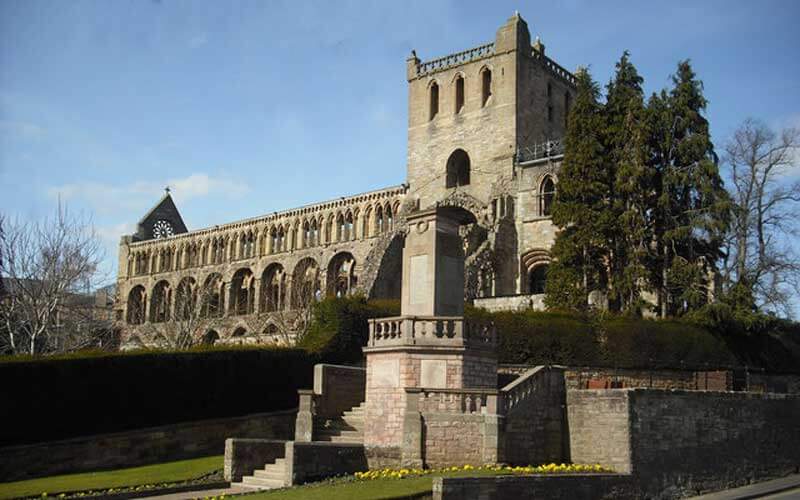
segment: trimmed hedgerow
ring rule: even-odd
[[[336,363],[360,363],[363,357],[361,349],[366,344],[368,337],[368,318],[396,316],[400,314],[400,303],[396,300],[376,300],[368,301],[362,296],[351,296],[342,298],[327,298],[315,305],[313,321],[308,333],[300,340],[298,347],[305,349],[319,356],[327,362]]]
[[[313,381],[313,365],[319,358],[301,349],[231,349],[218,348],[183,352],[142,351],[133,353],[39,358],[32,360],[1,362],[0,379],[4,381],[0,409],[0,446],[52,440],[212,418],[226,417],[295,408],[297,404],[297,389],[312,387]]]
[[[467,309],[467,316],[493,320],[498,330],[498,358],[501,363],[522,364],[559,364],[577,366],[644,368],[672,368],[708,366],[722,367],[737,364],[735,355],[718,336],[703,327],[682,321],[661,321],[619,317],[602,318],[576,315],[571,313],[527,311],[490,313],[479,309]]]

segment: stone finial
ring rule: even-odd
[[[497,31],[495,42],[495,53],[501,53],[513,50],[528,51],[530,46],[530,35],[527,24],[517,10],[514,15],[502,26]]]
[[[539,36],[537,35],[536,39],[533,45],[534,50],[539,53],[543,55],[545,54],[545,46],[542,42]]]

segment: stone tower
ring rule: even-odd
[[[422,63],[413,51],[407,61],[408,99],[409,108],[407,177],[412,199],[416,197],[422,210],[457,194],[472,196],[478,206],[487,206],[495,193],[503,190],[503,185],[511,182],[514,176],[515,155],[520,147],[563,137],[566,113],[574,86],[572,75],[544,55],[545,47],[538,39],[533,46],[527,24],[518,13],[497,30],[495,41],[474,48]]]

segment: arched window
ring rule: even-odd
[[[144,323],[145,318],[146,290],[142,285],[137,285],[129,293],[127,304],[127,323],[135,325]]]
[[[539,196],[540,200],[540,216],[550,216],[552,213],[552,206],[555,195],[555,185],[551,176],[546,176],[540,187],[540,192]]]
[[[283,309],[286,284],[286,276],[283,267],[279,264],[272,264],[263,271],[261,282],[260,311],[267,312],[277,311]]]
[[[376,232],[377,234],[381,234],[384,230],[383,209],[380,205],[376,210]]]
[[[457,114],[461,112],[464,106],[464,78],[459,75],[455,81],[455,113]]]
[[[233,332],[231,336],[232,337],[244,337],[247,333],[247,331],[245,327],[237,327]]]
[[[175,315],[178,320],[189,320],[196,316],[197,292],[194,278],[186,277],[181,280],[178,286],[176,296]]]
[[[219,338],[219,334],[214,330],[209,330],[202,338],[202,344],[211,345],[215,344]]]
[[[165,281],[161,281],[154,287],[151,298],[151,322],[156,323],[169,321],[170,317],[170,312],[172,300],[172,292],[170,284]]]
[[[529,289],[529,293],[534,294],[541,294],[545,293],[548,265],[546,264],[541,264],[530,270],[528,275]]]
[[[254,303],[255,291],[254,276],[250,269],[240,269],[235,273],[231,282],[231,313],[237,315],[252,314],[254,311]]]
[[[221,275],[214,273],[205,280],[200,296],[202,302],[201,313],[201,317],[221,317],[223,313],[223,290],[224,284]]]
[[[447,162],[446,169],[446,188],[469,185],[470,183],[470,159],[466,152],[460,149],[456,149],[450,156]]]
[[[488,101],[492,94],[492,77],[491,70],[485,68],[482,72],[481,76],[482,84],[482,106],[486,106]]]
[[[430,86],[430,105],[429,120],[433,120],[438,113],[439,109],[439,88],[437,83],[433,82]]]

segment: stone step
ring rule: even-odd
[[[257,478],[268,479],[272,479],[282,481],[284,481],[285,475],[285,471],[282,467],[281,469],[275,468],[276,469],[260,470],[255,470],[253,476]]]
[[[363,434],[356,437],[338,435],[340,436],[332,436],[328,441],[335,443],[346,443],[359,444],[363,444],[364,440]]]
[[[264,489],[268,489],[281,488],[285,486],[285,483],[283,479],[274,479],[264,478],[253,476],[244,476],[242,479],[241,485],[252,488]]]

